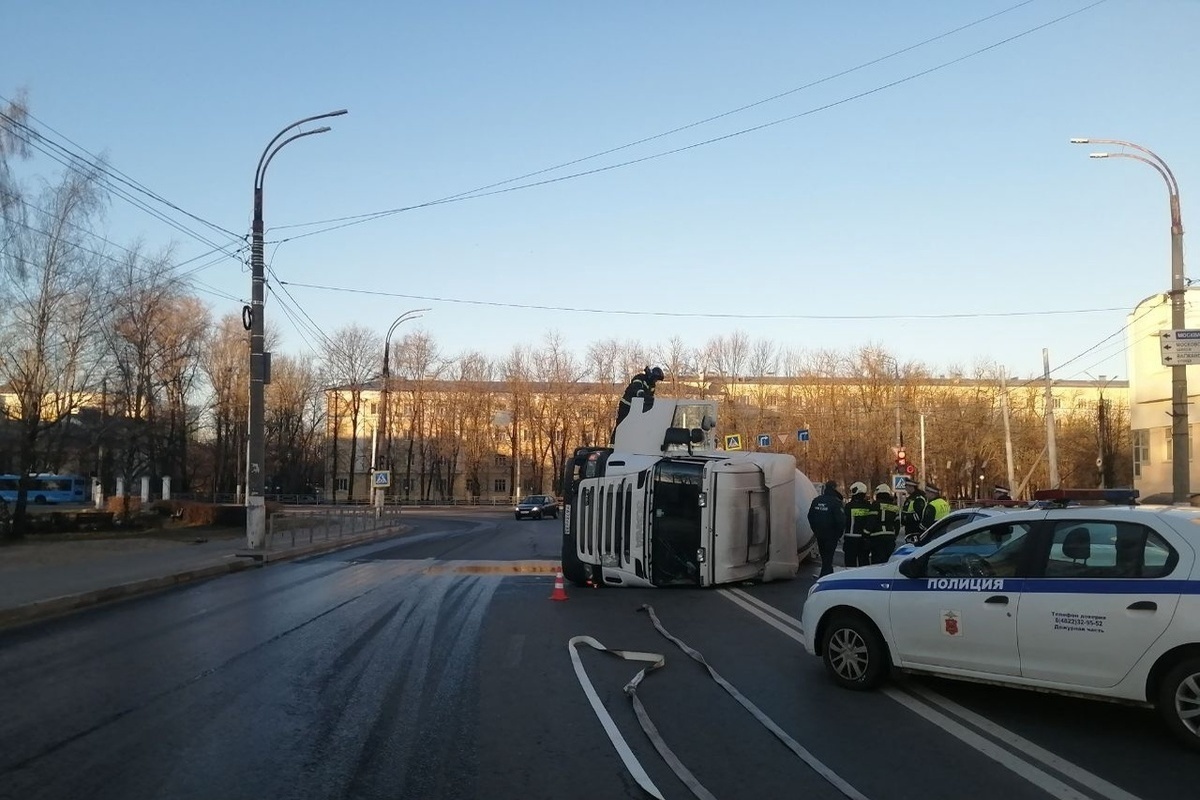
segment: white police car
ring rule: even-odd
[[[868,689],[884,680],[892,666],[905,671],[1155,705],[1173,731],[1193,748],[1200,748],[1200,509],[1185,507],[1082,507],[1011,511],[975,520],[914,550],[907,558],[827,575],[812,586],[802,612],[808,652],[822,657],[833,680],[846,688]]]

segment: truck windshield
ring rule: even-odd
[[[654,584],[659,585],[682,584],[699,584],[700,572],[697,553],[701,545],[701,516],[700,495],[702,490],[703,464],[699,463],[666,460],[656,464],[652,499],[653,517],[651,566]]]

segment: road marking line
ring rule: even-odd
[[[1013,747],[1050,768],[1111,800],[1141,800],[1135,795],[1131,794],[1091,772],[1041,747],[998,724],[991,721],[932,690],[922,687],[884,688],[885,694],[972,747],[1056,796],[1089,799],[1083,795],[1027,761],[1000,748],[931,706],[935,704],[957,715],[980,730]],[[770,616],[729,593],[730,589],[718,593],[778,629],[783,630],[778,620],[787,624],[790,630],[784,630],[790,637],[803,644],[804,638],[801,621],[774,607]],[[1039,779],[1064,787],[1067,794],[1055,794],[1061,790],[1047,788]],[[1029,770],[1015,768],[1010,761],[1027,766]],[[988,751],[995,749],[1006,756],[1000,757]],[[986,746],[987,750],[980,747],[979,742]],[[1030,776],[1038,775],[1039,781]]]
[[[770,604],[741,589],[735,588],[729,588],[722,591],[734,594],[739,597],[757,607],[768,614],[776,616],[786,622],[790,622],[794,619],[781,610]],[[803,636],[803,630],[802,626],[796,625],[797,628]]]
[[[786,636],[796,640],[800,645],[804,646],[804,634],[774,617],[762,612],[736,595],[729,594],[724,591],[719,591],[719,595],[735,605],[743,608]]]
[[[1141,800],[1138,797],[1063,758],[1016,734],[952,700],[924,687],[912,686],[906,690],[928,702],[942,707],[983,731],[1003,741],[1011,747],[1021,751],[1110,800]]]
[[[892,688],[884,688],[881,692],[943,730],[1056,798],[1063,800],[1093,800],[1089,796],[1060,781],[1031,763],[967,728],[908,693]]]

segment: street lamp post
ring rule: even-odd
[[[390,340],[395,330],[399,325],[408,320],[418,318],[420,314],[430,310],[426,308],[407,311],[400,315],[390,326],[385,337],[385,343],[383,361],[379,427],[383,432],[386,438],[384,462],[386,469],[392,470],[392,438],[388,416],[389,410],[390,376]],[[376,489],[376,505],[382,505],[383,489]],[[380,469],[379,457],[376,456],[375,470]],[[390,477],[395,481],[395,474]]]
[[[264,491],[265,441],[265,385],[269,380],[268,355],[264,349],[264,299],[265,273],[263,253],[264,222],[263,217],[263,184],[268,166],[280,149],[299,138],[329,131],[329,126],[282,137],[306,122],[347,114],[344,109],[298,120],[281,130],[269,143],[261,155],[256,169],[254,185],[251,264],[252,272],[252,304],[244,309],[244,324],[250,331],[249,437],[248,448],[246,510],[246,532],[248,549],[260,549],[265,546],[266,514]]]
[[[1166,162],[1147,148],[1127,141],[1107,139],[1072,138],[1071,144],[1107,144],[1131,148],[1145,154],[1099,152],[1090,154],[1090,158],[1126,158],[1142,162],[1155,169],[1165,181],[1168,189],[1171,224],[1171,324],[1174,330],[1186,329],[1185,299],[1186,291],[1183,257],[1183,231],[1178,183]],[[1172,478],[1174,503],[1188,503],[1190,499],[1190,439],[1187,376],[1187,365],[1172,365]]]

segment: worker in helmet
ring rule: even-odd
[[[619,403],[617,414],[617,426],[629,414],[633,397],[642,397],[644,401],[643,411],[652,407],[654,398],[655,384],[665,377],[662,368],[647,366],[643,371],[632,378]]]
[[[850,486],[850,498],[845,507],[846,527],[843,543],[844,562],[847,568],[870,565],[869,538],[872,532],[880,528],[879,507],[869,499],[865,482],[857,481]]]
[[[925,530],[933,524],[936,511],[930,504],[926,492],[917,484],[911,482],[908,486],[909,496],[902,512],[901,519],[905,535],[906,541],[914,542],[919,541]]]
[[[887,484],[880,484],[875,488],[874,497],[879,515],[879,528],[869,535],[869,559],[872,564],[886,564],[895,548],[896,538],[900,529],[901,510],[891,489]]]

